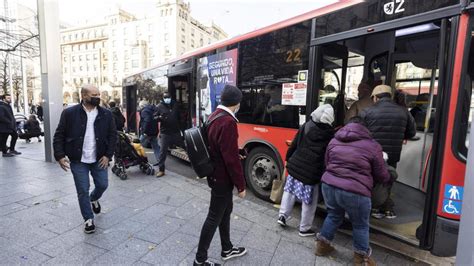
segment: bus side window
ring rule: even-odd
[[[459,104],[461,105],[461,109],[459,131],[459,140],[457,145],[460,153],[465,157],[467,157],[467,152],[469,145],[469,137],[471,129],[471,124],[473,119],[474,113],[474,37],[471,37],[470,49],[469,53],[467,69],[464,78],[464,82],[463,87],[460,91],[459,100]],[[474,28],[473,26],[471,36],[474,36]]]

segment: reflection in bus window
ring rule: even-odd
[[[460,152],[464,157],[467,157],[467,152],[469,145],[469,137],[471,129],[471,124],[473,119],[474,113],[474,31],[472,31],[470,44],[469,51],[468,63],[467,68],[465,71],[463,87],[460,91],[459,99],[461,107],[460,122],[459,129],[459,141],[457,145]]]
[[[303,106],[286,105],[282,104],[282,88],[284,83],[297,83],[298,71],[308,69],[309,58],[310,22],[306,21],[296,25],[253,38],[242,42],[239,48],[239,70],[238,87],[242,90],[243,98],[237,117],[241,123],[245,123],[292,128],[298,128],[300,124],[300,115]]]

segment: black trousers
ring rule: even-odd
[[[18,138],[18,134],[15,132],[11,132],[13,133],[0,133],[0,147],[2,151],[2,153],[7,153],[8,150],[6,144],[9,135],[11,137],[9,149],[10,151],[15,150],[16,143]]]
[[[6,144],[9,134],[10,133],[0,133],[0,148],[3,154],[7,153],[7,148]]]
[[[196,256],[196,260],[201,263],[207,260],[208,256],[207,252],[211,243],[218,226],[221,240],[222,251],[229,251],[233,246],[230,240],[230,220],[233,207],[232,194],[233,187],[222,187],[214,186],[211,191],[211,198],[209,210],[207,217],[202,228],[197,252]]]

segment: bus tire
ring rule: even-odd
[[[270,148],[264,147],[256,147],[250,151],[245,161],[244,166],[244,170],[248,187],[250,188],[258,198],[268,201],[270,201],[270,195],[272,187],[273,180],[279,178],[281,174],[281,170],[274,152]]]

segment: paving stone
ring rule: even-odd
[[[133,235],[137,238],[157,244],[161,243],[162,241],[166,239],[181,227],[185,222],[185,221],[178,219],[170,217],[165,216],[159,220],[154,224],[150,224],[149,226]]]
[[[148,263],[155,264],[160,264],[174,265],[178,264],[186,258],[188,254],[192,251],[197,244],[199,239],[196,237],[180,233],[176,233],[158,245],[155,249],[151,251],[145,256],[141,260]]]
[[[5,205],[0,207],[0,216],[2,216],[15,212],[26,209],[28,207],[17,203],[13,203],[11,204]]]
[[[0,197],[0,206],[4,206],[9,204],[21,201],[35,196],[27,193],[20,192],[18,193],[17,193],[3,197]]]
[[[90,244],[101,248],[107,250],[111,250],[125,241],[133,237],[132,233],[128,234],[124,232],[119,230],[107,229],[100,229],[96,228],[96,232],[86,239],[85,238],[85,242]]]
[[[25,248],[30,248],[38,244],[48,240],[57,236],[57,234],[41,228],[31,225],[19,224],[21,225],[16,226],[6,234],[5,237],[11,240],[14,240],[16,244]]]
[[[142,211],[130,218],[132,220],[147,224],[155,223],[160,219],[166,215],[166,214],[171,212],[176,209],[175,208],[171,206],[162,204],[157,204],[155,205],[150,207]]]
[[[83,227],[81,226],[43,242],[36,245],[33,249],[41,252],[52,257],[54,257],[68,250],[74,246],[93,236],[88,235],[83,232]]]
[[[111,227],[116,224],[117,224],[126,219],[137,214],[137,211],[131,208],[127,207],[121,207],[123,208],[118,208],[111,211],[105,214],[101,214],[97,215],[96,216],[94,220],[96,226],[100,228],[106,229]]]
[[[51,257],[31,249],[24,248],[15,244],[14,240],[10,240],[2,237],[0,237],[0,264],[5,265],[36,265],[41,263],[50,259]]]
[[[135,259],[123,256],[120,254],[115,253],[111,251],[108,252],[95,258],[91,261],[90,261],[89,265],[132,265],[135,263]]]
[[[54,191],[52,192],[46,193],[39,196],[34,197],[18,202],[19,203],[27,206],[31,206],[39,204],[55,199],[59,198],[63,196],[67,195],[67,194],[61,191]]]
[[[43,264],[46,265],[58,265],[62,264],[73,265],[86,265],[97,257],[107,252],[105,250],[100,248],[86,243],[79,243],[68,250],[62,253],[50,260]]]
[[[283,240],[279,242],[279,243],[274,256],[271,262],[272,265],[313,265],[315,261],[315,256],[313,252],[305,246],[293,243],[288,241]]]
[[[138,260],[148,253],[152,249],[156,248],[156,244],[138,239],[134,238],[132,238],[127,240],[118,246],[111,250],[115,253],[120,255],[121,256],[122,256],[134,259],[134,260]]]
[[[261,251],[273,253],[277,247],[280,240],[281,236],[273,231],[270,230],[255,224],[247,233],[241,241],[241,245],[247,247],[259,250]]]
[[[174,217],[185,220],[190,220],[188,219],[194,218],[195,215],[201,212],[206,211],[209,209],[209,203],[199,199],[195,198],[183,204],[181,207],[177,208],[172,208],[172,211],[169,212],[168,215]]]

